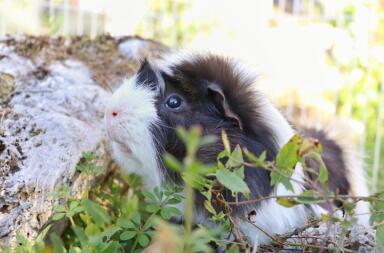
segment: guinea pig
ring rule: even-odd
[[[180,175],[167,169],[162,162],[162,156],[166,151],[181,160],[187,152],[184,145],[175,132],[176,125],[187,129],[194,125],[201,125],[204,134],[219,136],[224,128],[232,145],[238,144],[258,156],[266,150],[267,160],[273,160],[283,145],[285,145],[296,132],[282,114],[255,86],[257,80],[256,75],[233,59],[211,54],[192,53],[168,55],[152,62],[143,61],[139,70],[134,76],[126,80],[113,94],[107,106],[105,118],[107,132],[111,141],[113,158],[126,170],[141,175],[147,188],[160,187],[165,182],[171,180],[176,183],[181,183]],[[232,205],[234,217],[247,217],[250,212],[257,211],[249,223],[238,218],[237,222],[242,232],[252,243],[263,244],[269,241],[268,235],[283,234],[303,226],[310,217],[317,217],[325,210],[319,206],[299,205],[288,208],[278,204],[274,198],[257,203],[237,206]],[[366,184],[362,176],[362,163],[355,157],[349,156],[337,142],[329,137],[324,130],[306,129],[302,134],[318,138],[323,145],[323,159],[329,170],[330,189],[338,189],[340,194],[367,195]],[[270,173],[266,170],[245,167],[245,182],[250,188],[250,199],[273,195],[288,195],[293,194],[282,185],[271,186]],[[224,149],[222,142],[218,142],[206,148],[199,150],[197,154],[198,159],[205,163],[215,163],[218,153]],[[197,193],[195,198],[194,223],[211,224],[208,220],[209,215],[204,209],[202,196]],[[298,183],[305,176],[301,164],[297,164],[291,181],[296,195],[304,191],[304,186]],[[367,204],[361,203],[358,211],[369,212]],[[233,198],[228,190],[223,194],[230,199]]]

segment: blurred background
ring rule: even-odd
[[[242,60],[256,70],[260,76],[259,87],[269,95],[291,121],[297,124],[324,124],[337,118],[337,125],[339,136],[355,143],[359,148],[359,154],[365,157],[365,167],[370,179],[371,191],[384,190],[384,0],[242,0],[236,1],[208,0],[0,0],[0,36],[22,34],[61,36],[86,35],[92,37],[107,33],[114,35],[136,35],[157,40],[170,46],[215,52],[235,57]]]

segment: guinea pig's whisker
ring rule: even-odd
[[[172,127],[168,125],[162,124],[161,122],[157,122],[156,124],[163,127],[175,130],[177,128],[173,127]]]
[[[217,129],[222,127],[222,123],[225,121],[222,120],[220,121],[219,121],[215,128]]]

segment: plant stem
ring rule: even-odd
[[[361,201],[376,201],[384,204],[384,200],[374,197],[376,195],[362,196],[342,195],[338,195],[336,196],[328,196],[324,197],[320,196],[308,197],[307,198],[311,200],[316,201],[316,200],[321,201],[343,199],[351,199]],[[227,204],[232,205],[241,205],[255,203],[266,200],[270,199],[281,198],[294,198],[301,197],[301,195],[299,194],[294,194],[290,195],[271,195],[262,197],[255,199],[248,200],[236,202],[227,202]]]
[[[136,238],[133,244],[130,252],[132,252],[133,253],[136,247],[138,242],[137,237]]]
[[[74,227],[76,226],[76,225],[73,219],[73,217],[69,217],[70,222],[73,228]]]
[[[155,216],[159,213],[162,208],[164,208],[165,204],[166,203],[167,203],[170,197],[166,197],[162,202],[161,200],[160,206],[161,208],[155,212],[152,213],[147,219],[147,220],[143,226],[141,231],[143,231],[143,232],[149,228],[147,227],[151,224],[150,223]]]
[[[185,242],[186,248],[185,246],[184,252],[187,253],[191,252],[190,249],[190,242],[192,230],[193,212],[193,197],[194,199],[193,193],[193,189],[192,185],[188,182],[190,180],[186,180],[186,188],[185,195],[186,193],[185,200]]]

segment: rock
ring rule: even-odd
[[[60,200],[53,198],[53,192],[60,186],[69,185],[72,196],[77,197],[98,180],[80,175],[75,169],[83,151],[94,151],[99,157],[98,163],[108,170],[110,161],[103,124],[104,105],[113,88],[137,69],[139,59],[164,52],[166,47],[158,43],[138,38],[125,37],[118,39],[105,35],[94,40],[84,37],[78,37],[71,39],[21,36],[16,38],[7,37],[0,40],[0,187],[0,247],[14,241],[17,230],[32,241],[49,221],[52,214],[53,206]],[[135,49],[130,54],[126,54],[127,47],[120,48],[120,43],[129,43],[130,40],[134,40]]]
[[[310,244],[317,246],[326,247],[330,251],[339,251],[344,248],[358,252],[374,253],[383,251],[377,247],[375,241],[375,231],[372,227],[367,227],[357,224],[352,225],[348,228],[343,228],[342,224],[338,222],[331,224],[321,222],[317,225],[306,229],[297,234],[290,236],[287,240],[285,244],[288,245],[292,243],[300,245],[300,246],[293,247],[298,250],[302,250],[306,247],[302,245],[311,245]],[[315,248],[308,247],[308,249],[313,249]]]

